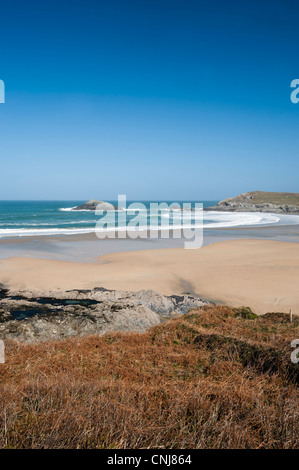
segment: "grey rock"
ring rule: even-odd
[[[97,210],[110,211],[116,210],[117,208],[109,202],[101,201],[94,200],[92,199],[81,205],[76,207],[72,208],[72,210],[88,210],[93,211]]]
[[[89,290],[75,290],[62,292],[40,291],[10,291],[0,287],[0,339],[10,338],[26,342],[33,342],[62,339],[70,337],[97,334],[101,335],[113,331],[130,331],[143,332],[152,327],[173,316],[186,313],[192,308],[199,308],[208,303],[203,300],[186,294],[179,296],[175,295],[165,296],[150,290],[144,290],[136,292],[119,291],[100,288]]]

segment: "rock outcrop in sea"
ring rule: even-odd
[[[118,209],[114,205],[108,202],[94,200],[92,199],[79,206],[72,208],[72,210],[88,210],[92,211],[99,210],[108,211],[112,211]]]
[[[39,291],[11,291],[0,287],[0,339],[10,338],[26,342],[34,342],[63,339],[70,337],[98,334],[103,334],[114,331],[128,331],[143,332],[149,328],[156,325],[173,316],[185,314],[192,308],[198,308],[208,304],[205,300],[194,297],[188,294],[167,296],[161,295],[151,290],[143,290],[136,292],[109,290],[100,287],[89,290],[74,290],[63,292]]]

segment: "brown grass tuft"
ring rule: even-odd
[[[283,316],[273,314],[251,319],[227,307],[206,307],[169,321],[142,334],[132,333],[119,333],[32,345],[10,342],[6,344],[6,364],[0,366],[0,446],[6,448],[244,448],[299,448],[298,391],[298,366],[290,363],[291,340],[299,337],[299,322],[288,323]]]

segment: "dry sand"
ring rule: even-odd
[[[181,248],[158,250],[150,250],[111,254],[99,257],[95,264],[26,258],[11,258],[0,261],[0,282],[8,285],[12,288],[38,290],[42,289],[49,290],[102,287],[114,289],[129,290],[152,289],[163,294],[181,293],[185,291],[192,291],[205,298],[234,306],[246,305],[251,307],[257,314],[272,311],[281,311],[288,312],[291,307],[295,313],[299,314],[299,244],[273,241],[253,240],[232,240],[212,244],[197,250],[186,250]]]

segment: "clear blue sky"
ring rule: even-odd
[[[299,191],[299,106],[290,102],[290,82],[299,76],[299,0],[220,1],[162,0],[102,0],[11,1],[1,3],[0,54],[0,77],[6,84],[6,104],[0,104],[0,142],[1,174],[0,199],[116,199],[118,193],[127,194],[128,199],[179,199],[183,200],[220,199],[250,190]]]

